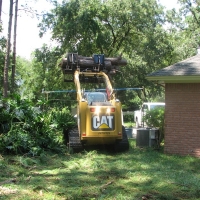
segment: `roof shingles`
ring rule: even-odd
[[[189,58],[180,62],[176,63],[175,64],[162,69],[158,71],[156,71],[148,75],[149,76],[187,76],[200,75],[200,54],[196,54],[198,55]]]

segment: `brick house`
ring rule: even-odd
[[[180,62],[149,74],[146,78],[157,83],[165,85],[165,101],[166,105],[165,110],[165,135],[164,152],[169,154],[190,155],[197,157],[200,157],[200,54],[196,55]]]

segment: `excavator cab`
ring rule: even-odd
[[[100,92],[87,92],[84,94],[84,98],[87,100],[88,104],[88,105],[92,105],[93,102],[107,102],[108,100],[107,101],[107,97],[106,93]]]

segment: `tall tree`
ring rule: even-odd
[[[8,29],[7,41],[6,54],[5,58],[4,73],[4,77],[3,92],[3,96],[6,97],[8,96],[8,90],[9,86],[8,79],[8,72],[10,61],[10,57],[11,41],[10,43],[11,39],[11,35],[12,25],[13,9],[13,0],[10,0],[9,16]]]
[[[4,0],[0,0],[0,21],[1,23],[1,19],[2,9],[2,1]]]
[[[153,29],[157,24],[162,22],[161,15],[162,17],[162,11],[157,4],[155,0],[144,0],[140,1],[126,0],[118,0],[114,1],[110,0],[106,1],[92,0],[72,0],[63,2],[61,5],[57,4],[57,6],[51,13],[47,13],[44,15],[42,23],[39,25],[41,29],[41,36],[47,29],[52,29],[53,34],[53,38],[57,40],[65,50],[73,51],[77,51],[81,54],[90,55],[96,52],[103,53],[107,56],[115,55],[117,52],[125,50],[125,42],[132,40],[138,39],[138,35],[144,35],[143,32],[149,28]]]
[[[13,45],[13,50],[12,65],[11,81],[12,87],[12,91],[14,90],[15,86],[15,78],[16,62],[16,47],[17,31],[17,26],[18,10],[18,0],[16,0],[15,3],[15,10],[14,25],[14,30]]]
[[[180,8],[179,10],[172,9],[172,10],[167,11],[166,19],[168,23],[167,30],[169,38],[170,44],[174,47],[172,52],[171,50],[171,54],[171,64],[175,63],[192,56],[196,54],[197,50],[197,48],[200,44],[200,39],[199,35],[200,27],[199,22],[200,24],[200,12],[199,5],[200,5],[198,0],[179,0]]]
[[[2,95],[3,89],[3,76],[4,68],[5,60],[6,44],[6,38],[3,36],[1,36],[0,39],[0,92]],[[0,24],[0,34],[2,31],[2,27]]]
[[[179,2],[182,6],[181,9],[181,13],[183,17],[184,15],[185,23],[184,30],[185,30],[189,38],[190,37],[192,36],[195,37],[196,42],[200,45],[200,33],[199,35],[200,29],[200,1],[198,0],[179,0]]]
[[[110,0],[105,1],[95,0],[71,0],[69,1],[65,1],[61,4],[57,4],[55,9],[44,15],[43,20],[40,25],[41,31],[41,35],[45,33],[46,30],[51,29],[53,34],[53,39],[57,40],[60,44],[62,49],[66,51],[78,51],[79,54],[90,56],[95,53],[102,53],[106,56],[115,56],[122,52],[124,57],[128,60],[129,65],[121,69],[121,73],[113,81],[114,86],[135,87],[135,86],[142,87],[142,86],[149,87],[149,96],[159,94],[159,89],[145,79],[145,76],[149,73],[155,70],[163,67],[167,57],[169,57],[172,47],[168,39],[168,35],[162,27],[164,20],[164,15],[162,7],[157,4],[157,1],[151,0],[142,0],[138,1],[134,0],[118,0],[114,1]]]
[[[42,90],[48,91],[55,90],[61,90],[61,88],[65,88],[66,89],[63,82],[63,77],[60,69],[57,65],[56,67],[57,62],[61,57],[60,49],[56,47],[54,48],[49,47],[46,45],[42,45],[44,46],[40,48],[35,50],[32,56],[32,60],[28,65],[24,62],[20,62],[23,64],[18,64],[22,67],[18,69],[17,68],[16,73],[18,78],[21,79],[21,88],[23,95],[33,98],[37,99],[41,97],[42,93]]]

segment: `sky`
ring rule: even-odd
[[[34,18],[29,15],[28,15],[21,11],[19,11],[18,23],[17,30],[17,40],[16,47],[17,55],[18,55],[27,59],[31,59],[31,52],[33,52],[36,48],[40,48],[45,43],[50,45],[54,45],[50,39],[51,35],[50,31],[47,35],[46,33],[41,39],[39,36],[39,29],[37,26],[39,22],[37,18],[35,16]],[[32,1],[34,0],[18,0],[19,4],[19,8],[21,7],[20,5],[26,3],[35,9],[39,13],[46,10],[46,11],[51,9],[53,7],[45,0],[39,0],[35,2]],[[4,31],[3,30],[3,34],[6,38],[7,36],[8,28],[9,6],[9,0],[3,0],[2,9],[2,19]],[[157,1],[168,9],[176,8],[178,7],[177,0],[159,0]],[[63,0],[59,0],[60,2]]]

